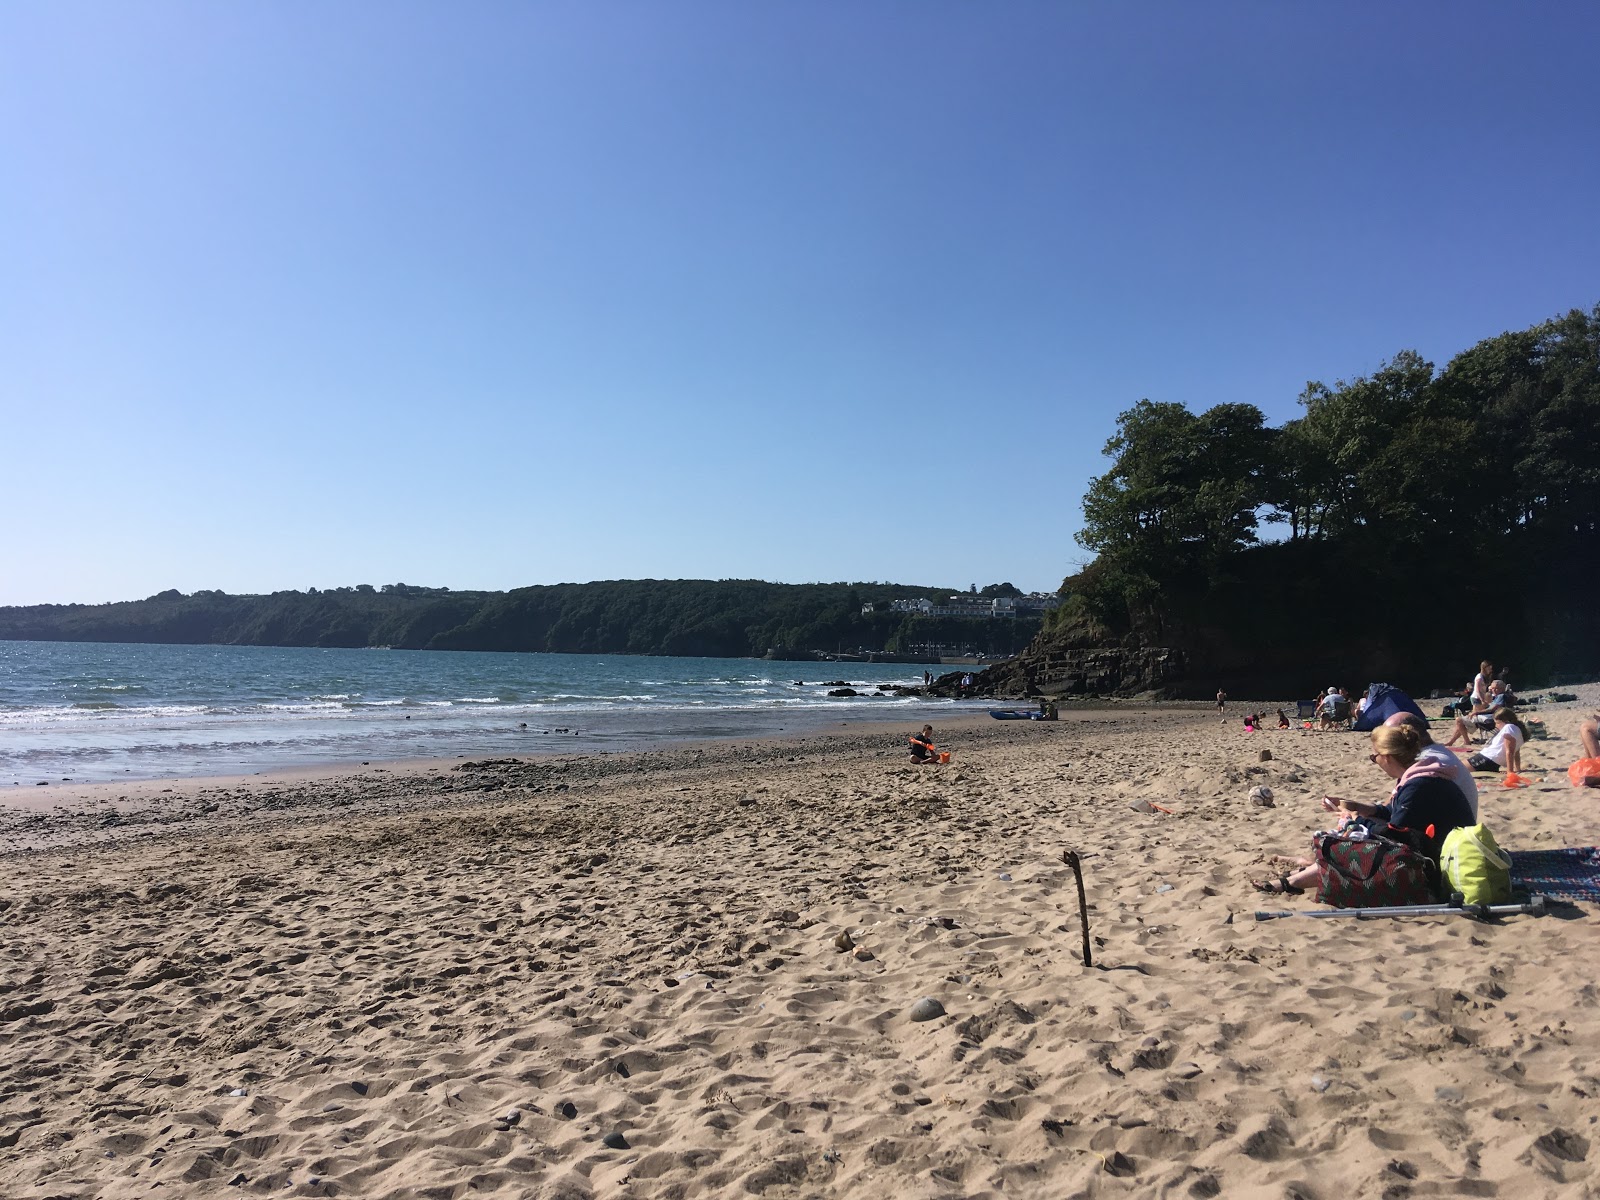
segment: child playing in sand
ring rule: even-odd
[[[910,740],[910,751],[911,761],[915,763],[938,763],[938,757],[933,738],[933,731],[931,725],[925,725],[920,733],[911,735]]]

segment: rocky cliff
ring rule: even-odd
[[[975,674],[972,694],[1002,698],[1085,695],[1130,694],[1152,691],[1163,692],[1175,686],[1184,677],[1185,659],[1181,651],[1168,647],[1135,648],[1107,647],[1073,649],[1049,646],[1031,649],[1023,654]],[[936,694],[955,695],[962,671],[940,677],[930,690]]]

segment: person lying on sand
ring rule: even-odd
[[[1475,823],[1475,817],[1460,788],[1443,775],[1415,769],[1424,746],[1418,731],[1407,725],[1384,725],[1372,731],[1370,760],[1397,785],[1387,806],[1331,797],[1324,802],[1351,816],[1341,826],[1352,831],[1358,825],[1366,836],[1382,836],[1389,827],[1427,834],[1427,852],[1437,861],[1445,836],[1453,829]],[[1315,861],[1299,860],[1306,865],[1275,880],[1251,881],[1256,890],[1272,894],[1299,894],[1320,883],[1322,869]]]

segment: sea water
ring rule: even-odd
[[[269,768],[439,756],[562,753],[650,748],[684,741],[829,729],[863,720],[902,720],[910,726],[981,705],[885,696],[828,697],[828,682],[840,681],[869,694],[880,684],[922,684],[924,667],[917,665],[549,654],[0,641],[0,788],[69,778],[77,782],[252,773]]]

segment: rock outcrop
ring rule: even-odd
[[[1181,650],[1169,647],[1133,648],[1101,647],[1080,649],[1050,649],[1037,652],[1030,651],[975,674],[971,695],[1003,697],[1128,694],[1170,689],[1184,677],[1185,657]],[[961,671],[941,677],[930,690],[936,694],[955,694]]]

